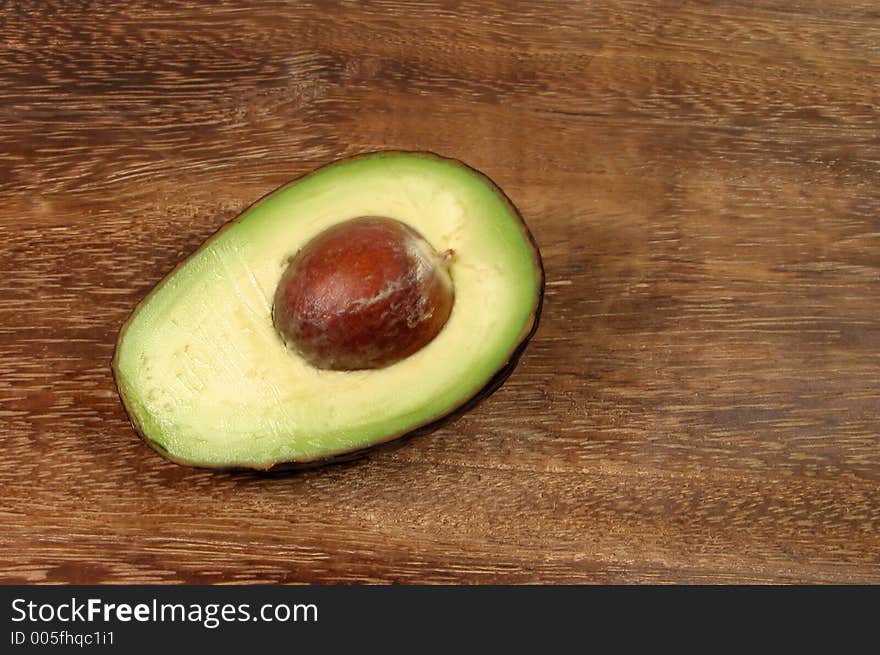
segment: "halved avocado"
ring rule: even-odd
[[[280,465],[319,463],[347,456],[431,426],[495,388],[510,371],[538,323],[544,283],[540,254],[527,228],[511,202],[487,177],[458,161],[427,153],[381,151],[334,162],[265,196],[215,234],[165,278],[139,304],[120,331],[112,366],[122,401],[137,432],[161,454],[174,462],[202,467],[267,469]],[[340,371],[316,369],[286,346],[273,325],[273,295],[290,259],[314,237],[335,225],[359,216],[387,216],[416,229],[438,252],[452,250],[455,254],[450,271],[456,293],[447,324],[430,343],[401,361],[384,368]]]

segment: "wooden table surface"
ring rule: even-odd
[[[339,582],[587,583],[672,582],[880,582],[880,14],[875,1],[733,0],[710,2],[322,2],[115,3],[54,1],[4,7],[0,28],[0,582],[100,583]],[[337,157],[382,148],[427,149],[462,159],[490,175],[520,207],[541,248],[548,276],[542,324],[515,373],[499,391],[465,416],[432,434],[350,464],[283,475],[219,473],[176,466],[153,454],[132,432],[115,391],[109,364],[117,332],[132,307],[180,259],[251,202],[283,183]]]

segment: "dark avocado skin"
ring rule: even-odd
[[[328,167],[353,160],[378,156],[408,155],[436,159],[462,167],[477,175],[492,188],[507,205],[518,219],[521,230],[529,242],[535,268],[539,277],[530,323],[524,329],[508,358],[507,362],[489,381],[456,407],[422,425],[402,433],[391,435],[384,440],[362,449],[343,452],[313,459],[278,462],[264,469],[257,469],[250,467],[209,467],[176,460],[158,444],[148,438],[134,417],[128,412],[126,398],[118,381],[117,360],[118,348],[132,319],[158,288],[189,260],[192,254],[177,264],[135,307],[121,328],[115,345],[111,363],[112,374],[127,417],[135,433],[149,446],[164,458],[182,465],[219,471],[277,473],[311,469],[331,464],[348,462],[359,459],[376,450],[398,447],[411,438],[427,434],[453,421],[476,406],[500,387],[514,370],[529,341],[538,329],[543,306],[545,283],[545,272],[538,245],[519,211],[507,195],[484,173],[458,160],[427,151],[382,150],[369,152],[335,160],[285,184],[260,198],[245,209],[235,218],[219,228],[195,250],[193,254],[247,214],[251,207],[284,188],[300,181]]]

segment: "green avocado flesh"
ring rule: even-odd
[[[266,469],[281,463],[306,463],[365,449],[436,421],[475,397],[511,359],[536,325],[544,280],[539,255],[515,209],[488,179],[457,161],[420,153],[387,152],[360,156],[330,164],[260,200],[210,239],[153,289],[124,325],[115,351],[114,371],[122,400],[135,427],[146,441],[174,462],[207,467]],[[311,239],[332,225],[360,216],[386,216],[415,227],[437,251],[455,250],[451,271],[456,296],[451,315],[438,336],[418,352],[387,368],[352,371],[317,370],[283,344],[271,320],[273,295],[289,259]]]

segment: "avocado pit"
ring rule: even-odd
[[[285,343],[317,369],[354,370],[383,368],[412,355],[434,339],[448,320],[454,301],[454,290],[449,271],[452,250],[440,254],[414,229],[402,222],[384,217],[366,216],[345,221],[317,235],[290,260],[276,289],[273,310],[275,328]]]

